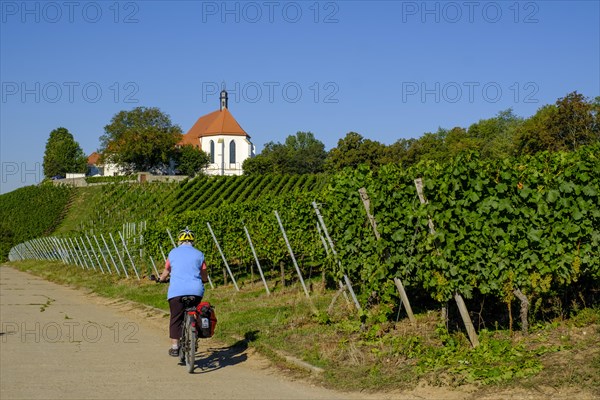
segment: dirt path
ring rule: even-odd
[[[578,391],[574,388],[564,391],[548,388],[478,391],[474,388],[418,387],[412,391],[374,394],[362,393],[344,393],[324,389],[303,381],[292,381],[270,366],[268,361],[245,346],[227,347],[211,340],[202,340],[195,374],[190,374],[171,357],[167,355],[168,345],[167,319],[163,312],[126,301],[106,299],[95,295],[55,284],[29,274],[4,266],[0,266],[0,399],[189,399],[398,399],[444,399],[451,400],[474,399],[496,400],[501,399],[596,399],[592,393]]]
[[[333,392],[302,382],[289,381],[269,368],[268,362],[243,347],[228,348],[208,340],[202,342],[199,365],[194,374],[188,374],[184,367],[177,365],[177,359],[168,356],[167,320],[158,313],[126,303],[101,304],[109,301],[49,282],[2,265],[0,272],[0,398],[78,399],[85,398],[153,399],[180,398],[223,399],[332,399],[365,398],[365,395]]]

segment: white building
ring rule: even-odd
[[[242,164],[246,159],[255,156],[255,147],[250,141],[250,136],[246,133],[228,110],[228,98],[227,93],[224,89],[220,94],[220,109],[199,118],[196,122],[183,137],[180,145],[190,144],[206,152],[210,158],[210,163],[205,172],[209,175],[243,175]]]
[[[96,152],[92,152],[88,157],[87,163],[89,176],[119,176],[124,175],[122,169],[117,166],[116,164],[108,162],[101,163],[100,160],[101,156]]]

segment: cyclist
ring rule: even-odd
[[[205,263],[204,254],[193,246],[194,240],[194,233],[187,227],[178,234],[178,246],[171,250],[166,261],[164,270],[158,279],[163,282],[170,276],[170,282],[167,296],[170,308],[170,329],[171,347],[168,354],[175,357],[179,355],[179,339],[181,335],[183,319],[184,319],[184,306],[181,301],[181,297],[186,296],[196,296],[196,303],[191,305],[197,306],[201,300],[204,293],[204,285],[208,280],[207,268]]]

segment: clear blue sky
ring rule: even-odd
[[[415,1],[312,1],[202,2],[130,1],[23,2],[2,0],[0,20],[0,124],[1,194],[41,180],[43,152],[50,131],[61,126],[68,128],[87,154],[97,150],[103,129],[117,112],[139,106],[158,107],[186,132],[199,117],[218,108],[218,91],[223,81],[230,93],[229,109],[251,137],[259,152],[268,141],[282,142],[297,131],[310,131],[330,149],[350,130],[386,144],[443,128],[468,125],[509,108],[523,117],[575,90],[590,98],[600,95],[600,9],[598,1]]]

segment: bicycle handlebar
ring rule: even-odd
[[[148,278],[152,281],[156,281],[154,282],[158,284],[163,283],[168,283],[169,281],[168,279],[164,281],[162,281],[153,274]]]

